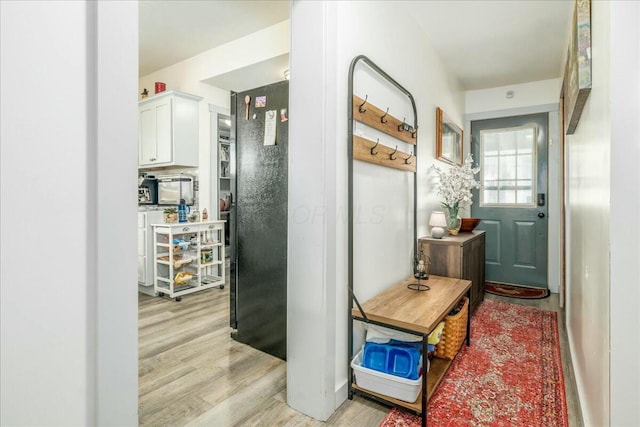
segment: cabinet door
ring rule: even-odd
[[[156,155],[156,112],[153,104],[142,106],[139,112],[139,165],[146,165],[151,164],[155,161]]]
[[[172,161],[173,126],[172,123],[172,104],[171,99],[167,99],[157,103],[155,108],[156,126],[156,159],[153,163],[168,163]]]
[[[462,247],[453,245],[431,244],[424,242],[422,244],[422,249],[425,255],[429,257],[430,263],[430,274],[447,277],[456,278],[463,278],[462,265]]]

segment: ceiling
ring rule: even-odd
[[[449,69],[457,75],[464,89],[469,90],[495,87],[560,77],[563,58],[568,46],[570,26],[572,20],[573,0],[459,0],[453,1],[431,0],[427,1],[403,1],[403,6],[411,10],[411,14],[418,17],[418,23],[432,43]]]
[[[139,5],[139,76],[143,76],[203,52],[288,19],[289,15],[289,2],[285,0],[274,1],[260,0],[249,1],[241,0],[217,0],[213,1],[193,0],[140,0]]]
[[[406,15],[413,16],[450,71],[457,75],[464,89],[469,90],[502,86],[560,77],[563,57],[568,45],[570,24],[572,17],[573,0],[440,0],[418,1],[405,0],[393,2],[395,7],[404,8]],[[140,2],[140,77],[220,45],[275,24],[289,18],[289,2],[285,0],[228,1],[144,0]],[[288,55],[235,71],[206,81],[220,88],[239,91],[281,80],[283,63],[288,61]]]

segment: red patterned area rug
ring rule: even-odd
[[[548,297],[550,294],[548,289],[528,287],[506,284],[502,284],[489,282],[485,282],[485,292],[506,297],[526,299],[540,299]]]
[[[471,347],[463,345],[442,382],[428,403],[428,425],[434,427],[463,427],[470,426],[503,427],[521,426],[532,427],[568,427],[568,419],[556,313],[514,304],[485,300],[478,309],[472,320]],[[393,408],[382,422],[380,427],[420,427],[420,417]]]

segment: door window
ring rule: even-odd
[[[480,131],[480,156],[481,168],[480,177],[481,181],[480,200],[480,206],[535,206],[536,149],[537,131],[536,126],[524,126],[522,127],[485,130]]]

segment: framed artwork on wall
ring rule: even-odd
[[[562,91],[562,95],[564,99],[564,112],[563,110],[565,133],[568,135],[573,134],[577,126],[583,109],[586,102],[592,86],[591,51],[590,8],[591,4],[590,0],[575,0],[572,30],[565,69]]]
[[[449,119],[442,109],[438,108],[436,110],[436,157],[437,159],[450,164],[462,165],[463,159],[463,130]]]

